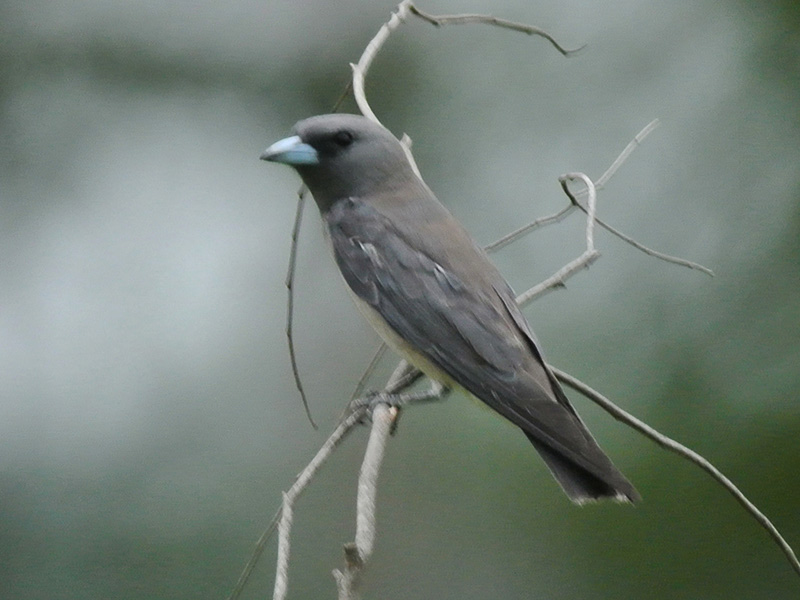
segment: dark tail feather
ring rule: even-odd
[[[580,504],[605,498],[610,498],[617,501],[634,503],[642,498],[628,480],[609,462],[607,471],[602,479],[576,464],[558,452],[538,440],[532,435],[525,433],[528,438],[542,457],[552,474],[567,495],[574,503]]]

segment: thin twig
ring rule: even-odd
[[[599,177],[595,183],[595,189],[601,190],[632,153],[644,140],[650,133],[660,125],[660,120],[656,118],[645,126],[628,144],[603,174]],[[582,191],[579,196],[585,195],[586,192]]]
[[[282,512],[282,508],[279,508],[268,526],[259,538],[249,559],[227,599],[228,600],[238,600],[255,567],[264,551],[267,542],[274,532],[280,519]]]
[[[357,64],[350,64],[353,72],[352,83],[353,94],[359,109],[363,115],[376,123],[380,122],[367,101],[364,89],[364,81],[372,62],[379,51],[392,32],[404,22],[409,13],[410,0],[403,0],[389,19],[379,30],[375,37],[368,43]]]
[[[413,4],[409,3],[410,12],[425,21],[437,27],[441,27],[447,25],[486,24],[544,38],[548,41],[564,56],[570,56],[584,49],[585,45],[571,50],[563,48],[551,35],[541,28],[488,15],[469,14],[451,15],[431,15],[421,10]]]
[[[691,269],[700,271],[714,278],[714,271],[698,263],[663,253],[650,248],[642,244],[631,237],[612,226],[601,219],[596,217],[595,219],[598,225],[599,225],[617,237],[644,253],[657,259]],[[576,199],[575,204],[585,214],[586,210]]]
[[[706,459],[696,452],[666,436],[617,406],[607,398],[581,381],[549,364],[550,369],[559,381],[574,389],[600,406],[615,418],[653,441],[662,447],[686,459],[704,470],[716,481],[725,488],[750,515],[766,530],[785,555],[794,570],[800,575],[800,564],[793,550],[770,520],[720,471]]]
[[[555,214],[539,218],[506,235],[485,247],[486,252],[490,253],[501,249],[527,234],[531,232],[539,227],[559,222],[571,213],[576,207],[572,204],[568,204],[567,206]]]
[[[365,388],[367,381],[372,374],[389,347],[384,343],[381,344],[373,355],[372,359],[357,383],[357,384],[351,397],[351,401],[361,396]]]
[[[306,414],[314,430],[319,429],[312,417],[307,399],[302,383],[299,371],[294,344],[293,331],[294,299],[294,282],[299,236],[305,202],[305,195],[307,188],[302,184],[298,192],[298,199],[294,224],[292,230],[289,262],[285,282],[287,289],[286,335],[288,344],[291,367],[296,387],[299,391]]]
[[[299,392],[308,419],[314,430],[319,430],[312,417],[306,395],[303,387],[296,356],[293,333],[294,299],[294,281],[299,238],[307,188],[303,183],[297,192],[298,198],[298,203],[291,236],[290,254],[285,283],[287,290],[286,331],[291,367],[296,387]],[[332,108],[332,112],[337,112],[352,89],[352,80],[348,80],[347,84]]]

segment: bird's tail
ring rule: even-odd
[[[618,469],[603,455],[608,463],[603,470],[602,478],[572,461],[561,453],[553,449],[526,431],[526,435],[543,459],[552,474],[567,495],[574,503],[581,504],[606,498],[622,502],[628,502],[633,503],[641,499],[639,493]],[[598,452],[602,453],[599,447],[595,447]]]

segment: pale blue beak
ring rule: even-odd
[[[311,146],[303,142],[299,136],[291,136],[276,142],[270,146],[260,155],[260,159],[263,160],[282,163],[290,165],[310,165],[319,164],[319,156],[317,151]]]

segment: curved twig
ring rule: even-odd
[[[286,324],[285,329],[289,351],[290,361],[296,388],[300,394],[302,403],[308,419],[315,431],[319,429],[312,417],[308,401],[303,387],[298,365],[294,343],[293,332],[294,302],[294,283],[298,245],[307,188],[303,183],[298,190],[298,202],[291,237],[290,254],[285,283],[287,290]],[[349,81],[332,108],[332,112],[337,112],[351,90],[352,81]]]
[[[425,21],[437,27],[448,25],[481,24],[486,24],[544,38],[564,56],[574,55],[585,48],[585,44],[575,49],[565,49],[546,31],[538,27],[512,21],[490,15],[469,14],[451,15],[429,15],[410,2],[409,7],[411,13]]]
[[[598,224],[612,234],[644,253],[660,260],[702,272],[714,278],[714,271],[698,263],[674,256],[666,254],[648,247],[642,244],[631,237],[612,226],[601,219],[596,217],[595,219]],[[575,199],[574,203],[577,208],[585,213],[586,209]]]
[[[577,391],[600,406],[614,418],[642,434],[662,447],[686,459],[702,469],[727,490],[748,513],[764,528],[783,552],[794,570],[800,575],[800,564],[793,550],[770,520],[742,493],[734,483],[705,458],[696,452],[659,432],[652,427],[622,409],[598,392],[576,378],[549,364],[550,369],[558,380]]]
[[[294,283],[299,234],[302,221],[302,216],[305,203],[305,195],[307,188],[303,184],[298,191],[298,199],[294,224],[292,229],[289,261],[285,283],[287,290],[287,307],[285,331],[287,338],[291,367],[296,387],[299,392],[308,419],[315,431],[318,427],[313,419],[301,379],[297,362],[293,334],[294,296]]]

